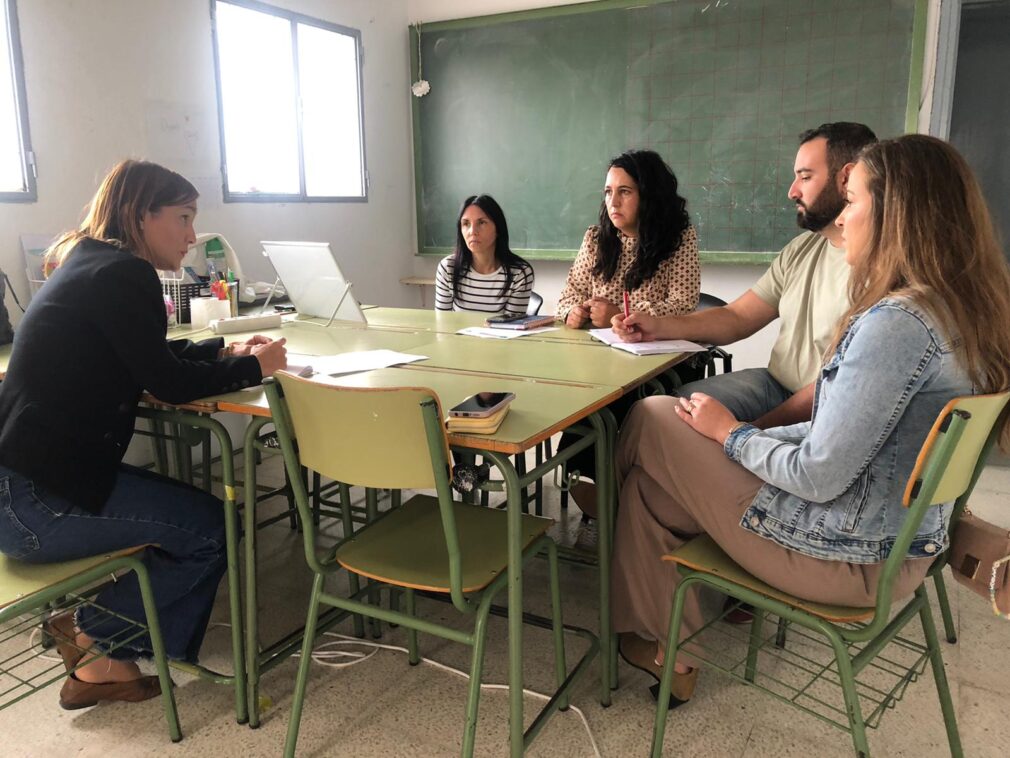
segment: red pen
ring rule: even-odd
[[[629,292],[625,290],[623,294],[623,300],[624,318],[627,319],[630,315],[630,303]],[[632,325],[627,327],[630,331],[634,331],[635,327],[636,326]]]

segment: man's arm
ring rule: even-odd
[[[634,312],[626,320],[621,313],[614,317],[612,324],[614,331],[626,341],[666,339],[684,339],[720,345],[728,344],[752,335],[778,317],[777,309],[767,303],[750,289],[730,304],[681,316],[654,317],[644,313]]]
[[[815,383],[810,383],[797,391],[786,401],[754,421],[753,425],[761,429],[785,426],[811,420],[812,411],[815,388]]]

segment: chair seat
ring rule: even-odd
[[[144,550],[147,544],[122,550],[58,563],[35,564],[16,560],[0,554],[0,609],[58,583],[68,579],[112,559],[132,554]]]
[[[352,572],[393,585],[437,592],[450,593],[449,561],[437,497],[417,495],[372,525],[367,526],[336,551],[335,558],[340,565]],[[487,586],[507,568],[507,515],[506,511],[453,502],[461,554],[461,584],[464,592],[475,592]],[[523,514],[521,524],[523,550],[545,533],[553,522],[549,519]]]
[[[663,556],[663,560],[677,564],[698,572],[720,577],[760,594],[836,623],[845,623],[871,619],[874,613],[874,607],[856,607],[816,603],[790,595],[758,579],[741,567],[708,535],[704,533],[668,555]]]

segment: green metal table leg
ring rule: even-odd
[[[208,492],[212,491],[213,482],[211,466],[212,457],[211,452],[211,435],[209,430],[203,430],[201,446],[201,479],[203,489]]]
[[[369,523],[374,522],[378,516],[378,491],[374,488],[366,488],[366,515]],[[377,606],[381,604],[381,598],[378,588],[380,584],[370,579],[365,581],[371,588],[368,592],[368,602],[373,605]],[[377,639],[381,638],[381,622],[376,618],[370,616],[369,623],[372,638]]]
[[[148,420],[152,444],[152,450],[155,467],[155,471],[160,474],[167,476],[169,475],[169,468],[167,452],[167,447],[165,441],[166,433],[164,423],[152,418]]]
[[[616,479],[614,469],[614,447],[617,425],[612,413],[606,408],[590,416],[588,420],[597,434],[596,458],[598,511],[598,559],[600,603],[601,688],[600,701],[602,706],[607,707],[611,704],[611,690],[617,688],[616,645],[612,629],[610,607],[610,576],[616,497]]]
[[[260,665],[258,625],[257,544],[256,513],[256,454],[255,443],[261,429],[272,421],[268,418],[255,418],[250,421],[244,436],[244,509],[243,514],[245,569],[245,645],[248,686],[249,714],[248,723],[251,728],[259,727],[259,691]]]
[[[523,755],[524,747],[523,688],[523,658],[522,654],[523,622],[522,546],[521,534],[522,491],[517,473],[509,455],[486,451],[483,456],[496,464],[503,478],[507,505],[508,551],[507,583],[508,593],[509,691],[509,751],[513,758]]]

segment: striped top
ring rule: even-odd
[[[460,279],[458,296],[454,298],[452,282],[453,256],[446,256],[438,265],[435,284],[435,309],[443,311],[468,311],[483,312],[493,315],[505,313],[512,315],[525,315],[534,281],[533,268],[526,262],[513,269],[512,285],[506,293],[502,294],[506,279],[505,269],[501,266],[492,274],[481,274],[470,269]]]

